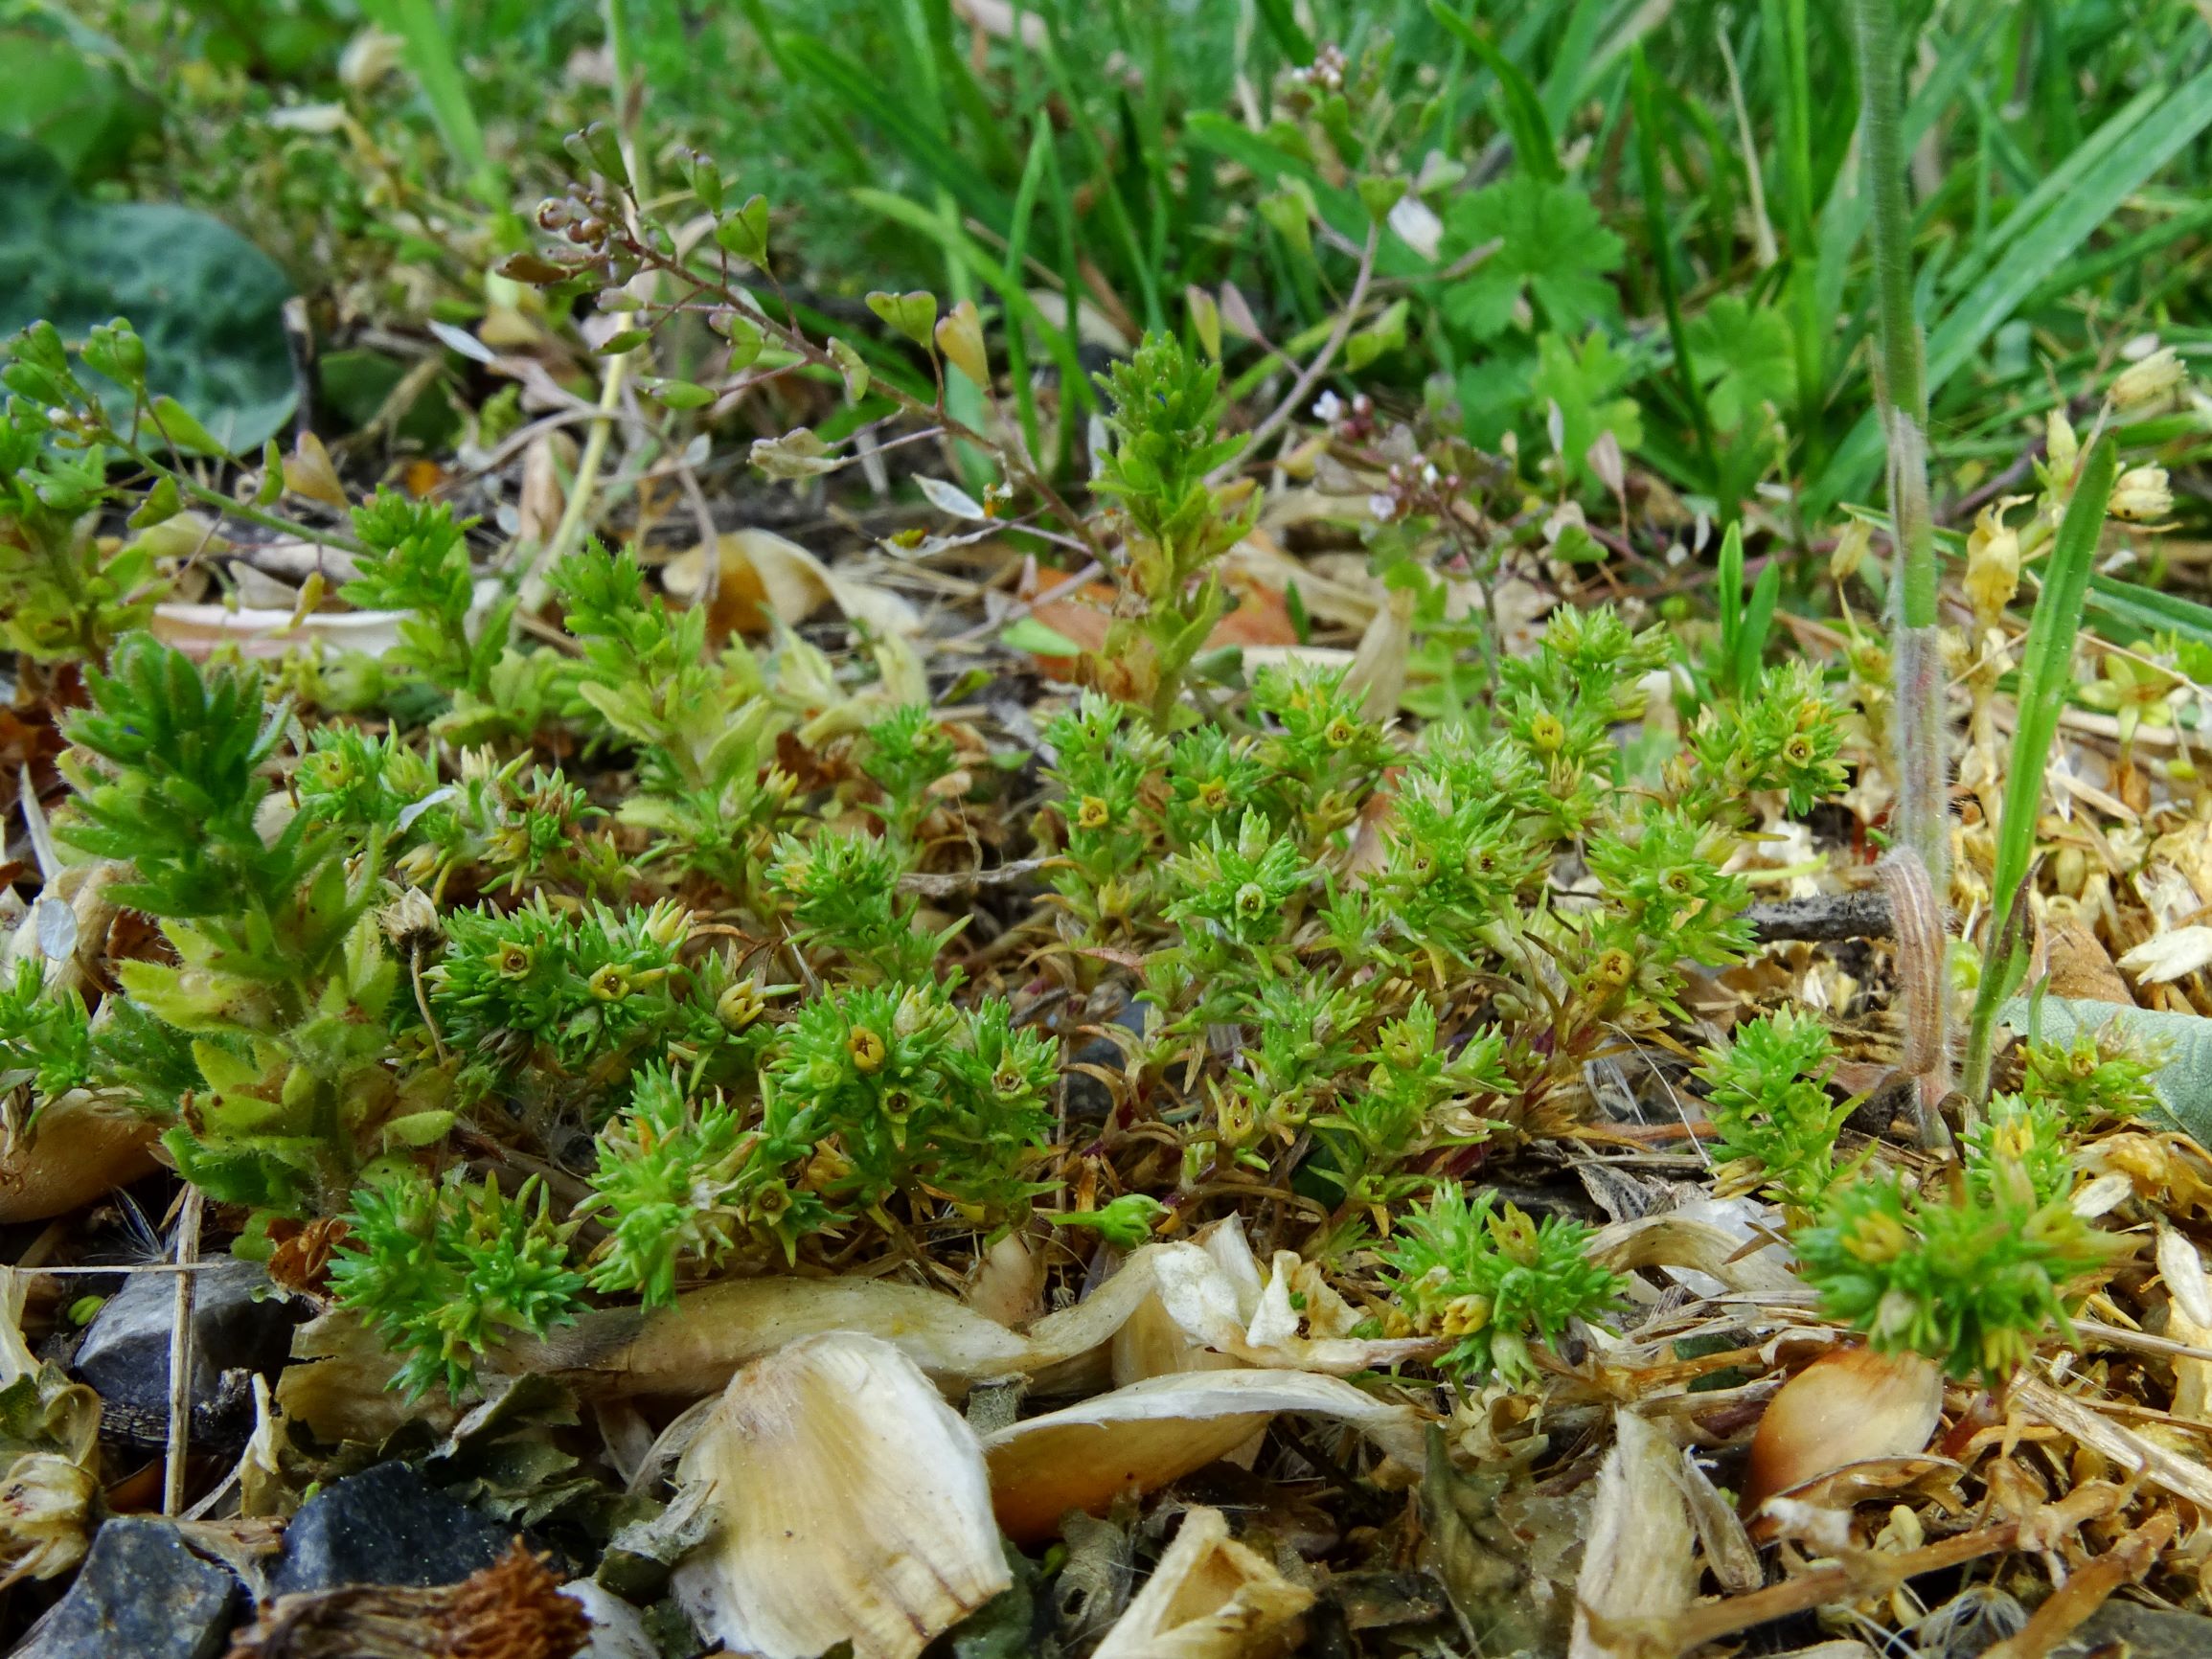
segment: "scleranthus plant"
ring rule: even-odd
[[[941,983],[838,990],[810,1002],[781,1034],[776,1055],[764,1076],[764,1140],[791,1158],[815,1153],[808,1183],[832,1210],[877,1214],[900,1191],[937,1193],[978,1218],[1004,1219],[1042,1190],[1028,1174],[1044,1148],[1051,1120],[1045,1102],[1059,1072],[1055,1050],[1039,1034],[1015,1028],[1007,1002],[988,997],[974,1010],[957,1006]]]
[[[675,1055],[690,1063],[736,1065],[756,1049],[763,1034],[750,1030],[757,1011],[730,994],[742,985],[712,952],[684,956],[692,917],[673,900],[627,910],[595,904],[558,910],[543,893],[509,913],[487,908],[450,912],[445,955],[425,975],[430,1005],[446,1042],[463,1057],[459,1081],[464,1097],[494,1096],[555,1109],[590,1108],[649,1058]]]
[[[745,1112],[717,1092],[694,1098],[667,1067],[649,1063],[633,1079],[629,1103],[600,1131],[593,1195],[576,1214],[603,1214],[609,1233],[589,1272],[590,1284],[601,1291],[638,1291],[648,1307],[671,1303],[680,1265],[708,1271],[718,1265],[753,1227],[771,1234],[789,1207],[789,1195],[754,1156],[760,1138],[745,1132]]]
[[[366,912],[377,894],[378,831],[285,811],[263,832],[274,785],[264,770],[284,740],[289,710],[264,707],[262,676],[241,668],[206,669],[148,636],[132,635],[116,649],[110,673],[91,676],[94,706],[71,721],[77,800],[56,833],[67,844],[130,864],[132,878],[116,888],[118,899],[160,920],[176,962],[126,961],[117,972],[130,1002],[158,1024],[198,1039],[175,1068],[202,1080],[182,1090],[166,1140],[180,1170],[221,1200],[291,1213],[337,1201],[382,1139],[424,1145],[450,1126],[442,1075],[426,1070],[402,1079],[395,1067],[394,1027],[408,1017],[397,999],[398,973]]]
[[[1474,1110],[1475,1103],[1509,1093],[1514,1081],[1505,1062],[1506,1037],[1495,1030],[1475,1031],[1455,1044],[1441,1041],[1436,1015],[1425,995],[1417,996],[1406,1016],[1383,1024],[1375,1049],[1357,1057],[1372,1064],[1362,1087],[1349,1091],[1335,1108],[1313,1118],[1313,1131],[1329,1153],[1328,1165],[1314,1173],[1338,1191],[1348,1211],[1363,1211],[1379,1233],[1387,1225],[1390,1206],[1429,1186],[1434,1178],[1414,1170],[1415,1162],[1441,1148],[1472,1145],[1487,1139],[1494,1126]]]
[[[1976,1376],[2000,1384],[2031,1355],[2043,1334],[2053,1328],[2072,1341],[2067,1307],[2072,1286],[2111,1261],[2117,1241],[2091,1229],[2065,1202],[2064,1166],[2052,1159],[2048,1130],[2030,1111],[2010,1106],[1970,1144],[1962,1182],[1953,1193],[1909,1192],[1895,1172],[1859,1174],[1834,1185],[1815,1223],[1792,1235],[1806,1279],[1821,1292],[1821,1311],[1866,1333],[1877,1349],[1917,1351],[1960,1379]]]
[[[1516,1386],[1531,1386],[1539,1375],[1530,1352],[1533,1341],[1556,1344],[1573,1319],[1596,1319],[1615,1304],[1625,1284],[1619,1275],[1588,1259],[1586,1225],[1555,1216],[1537,1221],[1509,1202],[1499,1212],[1488,1191],[1471,1198],[1455,1183],[1402,1216],[1394,1238],[1378,1251],[1399,1310],[1414,1333],[1439,1337],[1450,1343],[1437,1363],[1469,1382],[1496,1377]]]
[[[926,978],[941,950],[967,925],[965,917],[935,936],[916,926],[916,901],[898,891],[905,862],[894,843],[874,836],[826,832],[806,840],[787,834],[779,838],[765,875],[769,888],[787,905],[799,942],[826,955],[835,954],[851,977],[905,982]]]
[[[89,1025],[83,999],[73,988],[48,985],[48,974],[37,960],[26,956],[16,964],[12,983],[0,989],[0,1088],[11,1089],[26,1083],[32,1086],[34,1104],[40,1104],[85,1083],[91,1075],[93,1060]]]
[[[865,729],[860,767],[881,791],[883,799],[876,808],[891,845],[910,852],[922,823],[933,807],[932,790],[955,772],[958,752],[925,704],[908,704]]]
[[[331,1259],[331,1281],[339,1305],[358,1312],[405,1359],[393,1383],[414,1397],[442,1381],[456,1398],[473,1382],[476,1363],[493,1344],[512,1333],[540,1334],[576,1317],[584,1278],[568,1265],[566,1231],[551,1219],[549,1193],[535,1176],[511,1196],[490,1176],[472,1186],[457,1169],[436,1183],[409,1170],[374,1181],[355,1193],[346,1241]]]
[[[2115,1022],[2098,1033],[2080,1033],[2068,1043],[2031,1040],[2022,1046],[2022,1093],[2030,1100],[2060,1111],[2070,1128],[2080,1132],[2107,1121],[2126,1121],[2157,1109],[2161,1103],[2154,1080],[2165,1063],[2162,1054],[2143,1052]]]
[[[1835,1176],[1834,1150],[1836,1135],[1852,1102],[1832,1102],[1823,1084],[1836,1057],[1827,1028],[1811,1012],[1786,1011],[1749,1020],[1738,1027],[1725,1047],[1703,1050],[1697,1076],[1706,1088],[1707,1110],[1722,1137],[1712,1148],[1722,1158],[1754,1162],[1776,1195],[1800,1212],[1817,1206]]]
[[[620,809],[621,821],[656,833],[653,857],[665,857],[748,896],[790,799],[793,782],[772,763],[773,742],[784,716],[767,695],[759,666],[742,645],[734,642],[718,654],[708,649],[704,607],[674,610],[645,587],[643,572],[629,552],[615,556],[593,544],[555,567],[552,583],[564,607],[566,627],[583,648],[574,673],[572,714],[597,719],[610,735],[638,747],[638,788]]]

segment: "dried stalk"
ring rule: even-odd
[[[175,1277],[170,1358],[169,1419],[166,1447],[163,1513],[173,1516],[183,1510],[193,1399],[194,1273],[180,1270]],[[204,1197],[197,1186],[187,1186],[177,1230],[176,1263],[181,1270],[198,1261]]]
[[[2106,1554],[2072,1575],[2036,1612],[2022,1629],[1989,1649],[1983,1659],[2041,1659],[2088,1619],[2124,1584],[2142,1579],[2178,1531],[2177,1516],[2164,1511],[2125,1535]]]
[[[2089,1482],[2027,1518],[2004,1521],[1898,1554],[1864,1550],[1748,1595],[1702,1603],[1669,1620],[1632,1623],[1605,1632],[1620,1651],[1647,1659],[1671,1659],[1725,1637],[1836,1602],[1887,1594],[1909,1579],[2033,1542],[2040,1545],[2067,1534],[2087,1522],[2116,1511],[2128,1494],[2112,1483]]]

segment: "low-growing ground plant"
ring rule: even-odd
[[[2189,8],[1366,4],[668,8],[120,4],[98,20],[0,19],[10,54],[82,72],[0,138],[0,629],[11,698],[0,714],[0,1221],[33,1271],[0,1308],[0,1401],[20,1418],[0,1535],[12,1573],[68,1571],[102,1514],[151,1503],[96,1443],[162,1444],[163,1511],[237,1541],[388,1459],[554,1552],[392,1606],[432,1622],[531,1582],[573,1625],[555,1569],[642,1603],[656,1648],[923,1648],[1129,1651],[1187,1541],[1217,1537],[1255,1643],[1359,1652],[1699,1650],[1838,1606],[1870,1644],[1942,1646],[1955,1612],[1912,1600],[1970,1571],[1975,1606],[2025,1609],[2024,1648],[2120,1582],[2198,1597],[2188,1517],[2212,1502],[2185,1449],[2205,1408],[2207,1162],[2193,1022],[2212,1010],[2203,737],[2212,631],[2192,545],[2208,420],[2190,375],[2211,44]],[[175,1388],[81,1436],[51,1353],[99,1356],[108,1275],[165,1258]],[[194,1285],[227,1253],[318,1321],[262,1381],[194,1401]],[[1835,1460],[1767,1489],[1758,1447],[1789,1375],[1825,1350],[1896,1396],[1835,1427]],[[756,1472],[850,1408],[885,1466],[938,1445],[956,1479],[776,1481]],[[940,1499],[968,1517],[898,1534],[948,1602],[817,1583]],[[370,1604],[350,1590],[259,1608],[240,1656]],[[299,305],[240,256],[211,284],[205,254],[243,230],[286,262]],[[1029,1454],[1060,1433],[1099,1449],[1073,1472]],[[834,1538],[752,1524],[803,1500]],[[850,1361],[866,1411],[811,1384]]]

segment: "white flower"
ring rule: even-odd
[[[2127,410],[2162,398],[2186,380],[2187,371],[2174,348],[2164,347],[2134,363],[2117,377],[2111,389],[2111,400],[2115,408]]]
[[[2108,510],[2113,517],[2139,522],[2162,517],[2172,510],[2173,502],[2166,470],[2158,466],[2133,467],[2121,474],[2109,500]]]
[[[1334,424],[1342,419],[1344,412],[1344,405],[1340,398],[1333,390],[1324,392],[1312,407],[1311,413],[1314,420],[1329,424]]]

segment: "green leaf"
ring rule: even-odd
[[[1462,369],[1453,385],[1464,432],[1471,441],[1489,449],[1495,446],[1504,433],[1516,425],[1528,405],[1530,382],[1536,369],[1536,355],[1523,349],[1494,352]]]
[[[1788,411],[1796,398],[1795,365],[1789,324],[1777,310],[1753,307],[1736,295],[1722,295],[1685,327],[1687,340],[1715,429],[1723,432],[1737,432],[1756,418],[1764,404]]]
[[[1441,258],[1447,264],[1495,239],[1499,247],[1444,292],[1442,307],[1448,320],[1480,340],[1502,333],[1512,322],[1516,302],[1526,295],[1539,307],[1549,328],[1576,334],[1593,321],[1610,317],[1616,308],[1615,293],[1605,276],[1620,267],[1625,244],[1606,226],[1587,194],[1572,186],[1517,176],[1458,199],[1448,211]]]
[[[429,1146],[443,1139],[453,1125],[456,1117],[451,1110],[434,1109],[401,1115],[391,1119],[383,1125],[383,1131],[387,1137],[408,1147],[418,1148]]]
[[[84,28],[22,7],[0,34],[0,60],[9,66],[0,83],[0,134],[39,144],[77,182],[85,183],[116,171],[125,162],[133,142],[158,125],[159,114],[153,102],[135,91],[119,66],[120,53],[113,43]]]
[[[1539,366],[1530,383],[1531,401],[1538,410],[1556,403],[1561,415],[1563,437],[1561,453],[1576,476],[1587,482],[1597,482],[1585,457],[1601,433],[1609,430],[1625,451],[1635,448],[1642,441],[1640,414],[1634,398],[1617,395],[1634,379],[1634,367],[1617,353],[1602,332],[1593,328],[1578,348],[1558,333],[1547,333],[1539,340]]]
[[[833,338],[828,342],[828,352],[835,363],[842,378],[849,403],[856,404],[866,396],[871,382],[871,370],[856,349],[841,339]]]
[[[665,407],[674,410],[692,410],[706,407],[715,402],[717,395],[712,389],[693,382],[675,379],[647,379],[640,382],[641,389]]]
[[[2016,997],[2002,1005],[1997,1017],[2007,1028],[2044,1042],[2065,1044],[2113,1026],[2136,1042],[2164,1051],[2164,1063],[2152,1080],[2172,1123],[2201,1145],[2212,1146],[2212,1019],[2081,999],[2045,997]]]
[[[2147,634],[2172,634],[2183,643],[2212,648],[2212,608],[2193,600],[2102,575],[2091,575],[2087,608]]]
[[[1010,625],[998,637],[999,644],[1009,649],[1051,657],[1076,657],[1083,654],[1083,647],[1033,616],[1026,616]]]
[[[1373,323],[1349,336],[1345,345],[1345,365],[1347,372],[1356,373],[1366,367],[1385,352],[1400,350],[1405,345],[1409,302],[1401,298],[1388,307]]]
[[[9,334],[42,317],[74,339],[117,316],[128,317],[146,345],[148,389],[190,410],[209,437],[211,454],[250,451],[285,425],[296,402],[296,386],[281,316],[292,285],[273,261],[218,220],[188,209],[159,204],[90,202],[75,194],[53,159],[35,146],[0,138],[0,334]],[[127,394],[103,385],[103,398],[120,424],[130,415]]]

